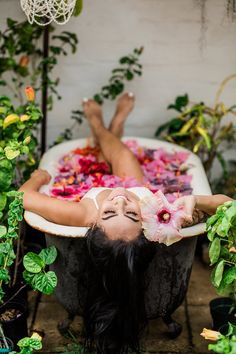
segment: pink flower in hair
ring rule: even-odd
[[[156,242],[163,243],[168,246],[180,240],[182,237],[179,231],[183,222],[187,217],[182,209],[178,209],[168,202],[168,201],[162,192],[158,190],[154,195],[145,197],[140,200],[140,205],[142,217],[142,225],[145,235],[148,240]]]

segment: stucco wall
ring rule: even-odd
[[[134,92],[136,96],[136,106],[127,123],[125,133],[129,135],[152,137],[158,125],[172,117],[172,112],[166,110],[167,105],[179,94],[188,93],[193,101],[203,100],[209,104],[213,103],[215,93],[221,80],[226,76],[236,71],[236,22],[227,17],[226,0],[207,0],[205,15],[207,20],[206,24],[205,39],[201,42],[201,12],[199,4],[202,0],[85,0],[83,12],[79,18],[72,18],[69,23],[60,29],[76,32],[79,39],[78,50],[76,54],[61,58],[60,63],[55,71],[55,76],[60,76],[61,80],[59,91],[63,97],[62,101],[56,102],[53,112],[49,113],[48,132],[48,143],[50,144],[64,128],[71,125],[70,113],[72,109],[79,108],[79,104],[84,96],[90,97],[108,80],[110,70],[116,66],[117,61],[121,56],[130,52],[136,47],[143,45],[145,49],[142,56],[143,70],[143,76],[128,84],[126,89]],[[0,0],[0,27],[4,29],[5,17],[23,19],[24,15],[21,10],[19,0]],[[223,96],[227,103],[236,103],[236,98],[235,92],[236,82],[229,85]],[[104,105],[105,122],[108,122],[114,108],[114,102]],[[86,136],[89,132],[85,121],[75,134],[79,137]]]

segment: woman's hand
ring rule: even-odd
[[[192,222],[192,217],[195,206],[196,208],[196,203],[197,201],[195,196],[191,195],[187,196],[184,196],[177,199],[175,201],[173,204],[176,208],[182,208],[186,215],[186,221],[191,222]]]
[[[45,170],[41,169],[37,169],[31,174],[31,178],[30,179],[37,181],[40,185],[40,187],[45,184],[48,184],[50,182],[51,178],[50,174]]]
[[[38,191],[42,185],[48,184],[50,182],[51,178],[50,174],[45,170],[40,169],[36,169],[31,175],[30,179],[23,184],[19,190],[24,192],[27,191]]]

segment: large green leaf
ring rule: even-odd
[[[55,246],[51,246],[51,247],[44,249],[39,253],[40,258],[41,257],[45,264],[49,265],[53,263],[55,260],[57,256],[57,251]]]
[[[222,279],[224,269],[225,261],[223,260],[221,260],[217,265],[213,271],[212,274],[212,282],[214,286],[219,287],[220,284]]]
[[[225,283],[225,284],[229,285],[230,284],[235,280],[236,280],[236,266],[233,267],[229,269],[228,269],[224,272],[223,279]]]
[[[218,237],[214,239],[210,246],[209,251],[209,255],[211,263],[211,265],[215,264],[218,260],[220,255],[221,246],[221,242],[219,238]]]
[[[35,288],[43,293],[48,295],[52,294],[57,284],[57,278],[55,273],[51,271],[50,271],[46,273],[40,273],[35,276]]]
[[[26,270],[33,273],[39,273],[45,266],[45,264],[41,258],[36,254],[32,252],[30,252],[26,254],[23,259],[23,263]]]
[[[29,272],[26,270],[24,270],[23,273],[23,277],[26,283],[30,285],[34,290],[35,288],[35,283],[34,278],[36,274],[34,273]]]

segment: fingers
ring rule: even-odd
[[[178,198],[174,203],[174,206],[178,208],[182,208],[186,215],[186,220],[190,221],[191,223],[192,219],[192,215],[194,210],[194,208],[196,204],[196,200],[195,196],[186,196]]]

